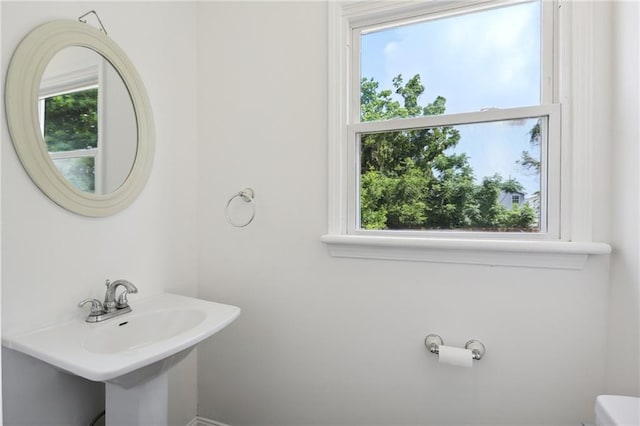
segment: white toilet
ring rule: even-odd
[[[640,398],[627,396],[609,395],[601,395],[596,398],[595,412],[596,426],[640,426]]]

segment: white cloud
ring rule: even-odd
[[[384,46],[383,53],[386,55],[392,54],[395,50],[396,51],[399,45],[399,43],[394,41],[390,41]]]

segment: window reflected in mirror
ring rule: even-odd
[[[81,191],[95,193],[97,175],[95,169],[97,163],[96,158],[99,154],[98,145],[98,104],[99,88],[95,86],[41,98],[40,103],[41,125],[44,139],[48,152],[57,168],[66,179]]]
[[[106,59],[96,52],[88,48],[73,46],[57,52],[47,66],[41,81],[38,107],[41,131],[47,151],[54,165],[67,181],[80,191],[100,195],[112,193],[125,182],[133,166],[137,148],[137,127],[135,114],[129,93],[118,73]]]

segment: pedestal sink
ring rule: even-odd
[[[167,425],[168,370],[187,355],[197,344],[230,324],[240,314],[240,309],[234,306],[171,294],[162,294],[132,303],[133,312],[98,323],[88,323],[81,319],[29,332],[3,336],[2,343],[5,347],[30,355],[66,372],[91,380],[106,382],[106,426],[125,425]]]

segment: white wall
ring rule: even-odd
[[[0,160],[0,240],[1,242],[2,230],[2,222],[1,218],[2,214],[2,163]],[[0,244],[0,330],[2,325],[1,320],[1,313],[2,297],[1,293],[2,285],[2,244]],[[3,418],[2,389],[0,385],[0,426],[4,424],[2,420]],[[1,364],[2,364],[2,352],[0,349],[0,384],[3,379]],[[5,116],[4,103],[0,103],[0,116],[3,117]],[[0,99],[4,99],[4,85],[0,85]],[[0,22],[2,22],[2,7],[0,7]],[[0,30],[0,46],[2,39],[2,34]],[[0,70],[2,68],[0,61]],[[0,56],[0,60],[2,60]]]
[[[53,19],[75,19],[92,8],[98,12],[111,38],[121,46],[138,69],[150,97],[156,126],[156,155],[148,185],[132,206],[115,216],[99,219],[81,217],[63,210],[45,197],[24,172],[15,153],[3,121],[1,138],[2,176],[2,332],[13,332],[84,315],[75,304],[85,297],[102,297],[104,279],[127,278],[137,285],[140,294],[130,297],[133,307],[136,299],[166,290],[184,294],[196,295],[196,165],[197,151],[196,126],[196,82],[195,5],[191,3],[113,2],[2,2],[2,82],[11,55],[21,38],[37,25]],[[43,424],[86,425],[96,413],[95,395],[102,391],[102,385],[87,383],[66,386],[71,381],[81,381],[52,371],[45,375],[42,370],[49,368],[21,355],[12,354],[3,358],[6,375],[3,385],[5,424]],[[172,376],[170,412],[171,423],[184,425],[196,415],[195,356],[191,356]],[[59,400],[58,410],[49,410],[49,403],[54,399]]]
[[[244,310],[236,322],[199,348],[199,415],[233,425],[494,424],[576,425],[593,419],[594,396],[604,391],[609,267],[607,257],[591,257],[581,272],[330,258],[319,238],[327,228],[327,6],[320,2],[213,2],[198,5],[200,99],[199,214],[199,296],[238,305]],[[448,344],[462,346],[467,339],[480,339],[487,347],[487,356],[470,371],[440,365],[424,348],[423,339],[429,333],[440,333]],[[229,197],[248,185],[256,190],[257,214],[254,223],[240,230],[225,222],[224,206]],[[607,209],[598,209],[593,235],[609,235]],[[607,161],[598,161],[594,176],[609,176]],[[607,190],[593,197],[601,206],[610,204]]]
[[[636,2],[620,2],[614,4],[613,17],[615,31],[612,51],[613,75],[612,144],[613,160],[612,187],[613,191],[612,242],[615,248],[612,258],[608,338],[607,393],[636,395],[640,396],[640,230],[639,222],[640,214],[639,198],[640,192],[640,175],[638,171],[640,152],[638,145],[640,138],[640,33],[640,5]]]

